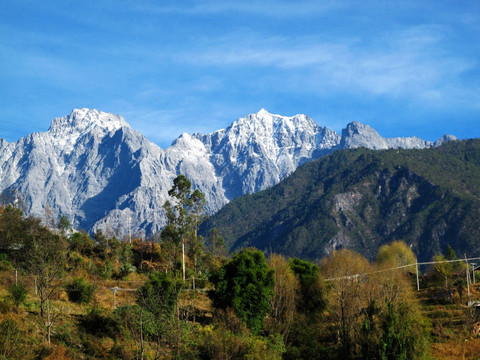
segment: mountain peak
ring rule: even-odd
[[[272,115],[264,108],[262,108],[256,113],[257,117],[262,117],[266,115]]]
[[[81,133],[89,129],[93,129],[95,127],[99,127],[108,131],[112,131],[124,127],[128,127],[128,124],[121,116],[96,110],[96,109],[83,108],[81,109],[73,109],[69,115],[53,119],[50,127],[49,132],[59,135],[63,133],[69,133],[76,132]]]
[[[341,146],[347,148],[354,148],[364,146],[369,146],[369,144],[372,144],[374,149],[381,148],[385,148],[384,140],[375,130],[368,125],[363,124],[355,121],[347,124],[346,128],[342,130],[342,135]]]
[[[357,122],[352,122],[347,125],[346,129],[342,130],[342,139],[340,145],[343,148],[353,148],[364,147],[376,150],[394,148],[418,149],[432,146],[432,143],[414,136],[412,137],[406,137],[384,138],[374,129],[368,125]]]
[[[451,141],[455,141],[459,139],[457,137],[453,135],[445,134],[434,143],[435,146],[439,146],[445,143]]]
[[[378,135],[377,131],[368,125],[355,121],[352,122],[348,124],[347,124],[346,128],[344,131],[345,134],[350,134],[348,135],[367,133],[374,134]]]

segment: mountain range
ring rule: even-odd
[[[183,134],[166,149],[161,148],[136,131],[120,116],[91,109],[75,109],[69,115],[53,119],[49,131],[31,134],[14,143],[0,139],[0,193],[16,197],[26,213],[53,222],[65,214],[75,228],[91,231],[99,229],[122,236],[129,233],[139,236],[147,236],[156,232],[166,223],[162,206],[166,200],[174,178],[179,174],[183,174],[192,181],[193,187],[201,190],[206,196],[208,214],[213,214],[233,199],[268,188],[278,183],[296,170],[300,165],[338,150],[362,147],[378,150],[392,148],[418,149],[433,147],[456,138],[446,135],[434,143],[414,137],[404,138],[382,138],[372,127],[356,122],[349,123],[340,135],[325,127],[321,127],[305,114],[289,117],[271,114],[264,109],[235,121],[228,127],[209,134]]]

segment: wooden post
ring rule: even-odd
[[[185,242],[186,241],[182,240],[182,267],[183,281],[185,281],[185,250]]]
[[[417,291],[419,291],[420,290],[419,283],[418,265],[418,261],[416,261],[416,275],[417,287]]]
[[[474,264],[476,263],[472,264],[472,272],[473,284],[476,284],[475,273],[475,268],[476,264]]]
[[[467,284],[467,288],[468,298],[470,302],[470,289],[469,272],[469,265],[467,259],[466,254],[464,254],[465,256],[466,270]]]
[[[17,287],[18,283],[18,272],[16,267],[15,269],[15,284]]]
[[[116,294],[119,289],[118,287],[114,287],[110,289],[113,291],[113,308],[115,311],[116,307]]]

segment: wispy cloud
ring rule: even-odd
[[[268,71],[278,71],[278,77],[284,79],[305,77],[299,86],[303,87],[307,85],[310,91],[331,92],[365,92],[371,95],[402,96],[421,101],[430,100],[435,101],[449,97],[455,88],[464,87],[462,77],[469,71],[479,66],[474,59],[456,55],[444,50],[444,34],[448,29],[436,27],[419,27],[386,34],[372,41],[359,38],[344,38],[327,41],[315,37],[295,38],[264,38],[259,40],[252,34],[223,38],[211,41],[203,49],[199,47],[194,49],[195,53],[185,52],[176,55],[175,60],[195,66],[234,68],[240,69],[251,67],[264,68]],[[467,88],[462,96],[468,95],[473,89]]]

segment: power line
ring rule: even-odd
[[[468,266],[468,261],[475,260],[480,260],[480,256],[475,258],[470,258],[451,260],[434,261],[424,262],[418,262],[406,265],[399,266],[386,269],[375,270],[375,271],[359,274],[348,275],[340,277],[326,279],[323,281],[328,281],[347,280],[356,279],[362,276],[372,275],[373,274],[390,271],[414,266],[417,267],[417,274],[418,272],[418,265],[430,265],[442,263],[465,262]]]

